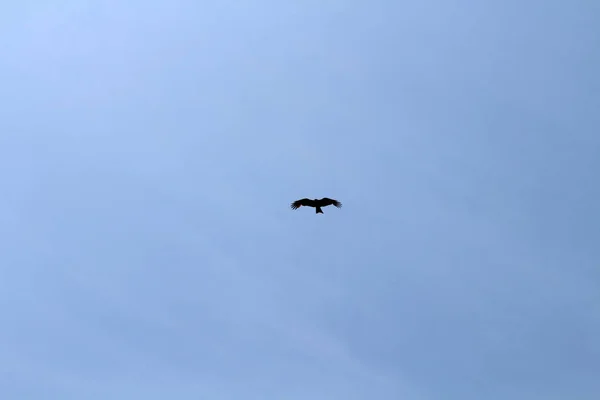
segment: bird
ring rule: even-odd
[[[310,200],[312,199],[304,198],[291,203],[291,209],[295,210],[302,206],[316,207],[316,214],[320,213],[323,214],[321,207],[325,207],[331,205],[333,205],[338,208],[342,208],[342,203],[336,200],[328,198],[316,199]]]

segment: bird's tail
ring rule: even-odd
[[[322,208],[317,206],[316,208],[316,212],[317,214],[319,213],[323,213],[322,209],[320,209]]]

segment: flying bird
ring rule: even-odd
[[[292,203],[291,208],[295,210],[302,206],[316,207],[316,213],[323,213],[321,207],[325,207],[331,205],[333,205],[338,208],[341,208],[342,204],[338,201],[330,198],[314,199],[312,200],[307,198],[303,198]]]

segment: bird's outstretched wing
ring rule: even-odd
[[[295,210],[302,206],[309,206],[313,207],[315,206],[315,202],[314,201],[307,198],[303,198],[294,202],[291,204],[291,208]]]
[[[327,198],[323,198],[318,201],[318,205],[322,207],[328,206],[329,205],[333,205],[338,208],[340,208],[342,207],[342,203],[334,199]]]

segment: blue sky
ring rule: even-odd
[[[3,188],[0,198],[0,398],[5,399],[253,399],[580,400],[600,399],[600,51],[600,6],[597,1],[296,1],[73,1],[8,1],[0,7],[0,178]],[[316,216],[312,209],[289,210],[289,203],[301,197],[337,197],[345,206]]]

